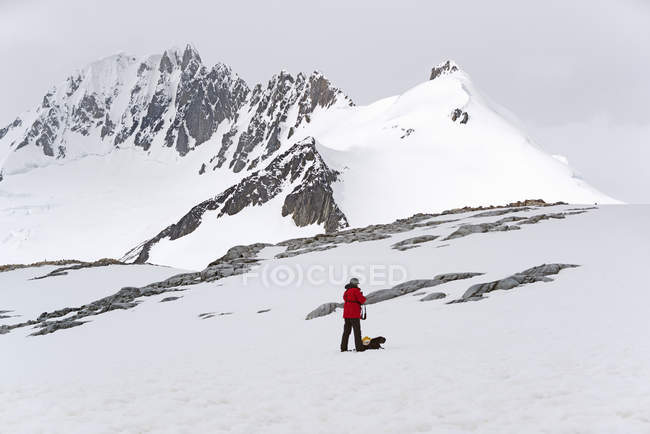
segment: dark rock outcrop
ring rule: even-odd
[[[443,240],[448,240],[464,237],[471,234],[478,233],[497,232],[517,230],[521,229],[520,225],[531,224],[535,224],[543,220],[558,219],[563,219],[567,216],[585,213],[587,211],[581,210],[579,211],[565,212],[544,214],[540,214],[530,217],[522,217],[514,216],[503,218],[497,221],[489,223],[473,224],[466,224],[462,225],[455,231]],[[516,224],[506,224],[516,222]]]
[[[178,300],[182,298],[182,296],[174,296],[170,297],[166,297],[159,301],[162,302],[169,302]]]
[[[69,271],[73,270],[77,270],[87,268],[91,268],[102,267],[112,265],[128,265],[123,262],[110,258],[105,258],[92,262],[85,262],[77,264],[64,266],[65,267],[58,268],[44,275],[32,278],[31,280],[35,280],[44,279],[50,277],[60,276],[67,275]]]
[[[443,75],[450,74],[459,70],[458,66],[451,60],[447,60],[446,62],[442,63],[437,66],[432,68],[429,80],[433,80]]]
[[[449,240],[464,237],[471,234],[477,233],[496,232],[516,230],[522,229],[518,226],[505,224],[505,223],[520,220],[525,220],[525,218],[513,217],[502,219],[492,223],[466,224],[462,225],[455,231],[443,240]]]
[[[334,312],[338,308],[342,308],[344,303],[337,303],[331,302],[333,303],[325,303],[321,305],[308,314],[305,319],[309,320],[328,315]]]
[[[487,217],[500,216],[506,214],[512,213],[529,211],[534,208],[528,207],[517,207],[515,208],[507,208],[481,212],[473,215],[472,217],[476,218]]]
[[[542,265],[531,268],[502,279],[485,283],[476,284],[467,289],[460,299],[454,300],[447,303],[449,304],[480,300],[484,298],[484,294],[497,290],[508,290],[523,285],[540,281],[545,282],[549,282],[553,280],[547,276],[558,274],[562,269],[579,267],[579,265],[569,264],[542,264]]]
[[[208,319],[212,318],[216,316],[222,316],[231,315],[234,313],[232,312],[222,312],[218,313],[214,312],[206,312],[208,313],[203,313],[198,315],[199,318],[202,319]]]
[[[427,242],[432,241],[439,237],[435,235],[422,235],[415,237],[409,238],[396,243],[391,246],[394,249],[402,251],[414,248],[419,247],[419,244]]]
[[[458,109],[453,110],[451,114],[451,118],[453,122],[459,121],[460,124],[467,124],[469,119],[469,115],[468,112],[461,110],[463,109],[456,108]]]
[[[446,294],[441,292],[433,292],[420,299],[420,301],[428,301],[441,299],[446,297]]]

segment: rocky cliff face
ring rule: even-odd
[[[305,122],[309,124],[311,115],[319,108],[329,108],[336,104],[340,104],[348,106],[354,104],[341,91],[331,86],[331,82],[318,72],[314,72],[308,77],[301,73],[295,77],[285,72],[281,72],[270,80],[265,87],[259,84],[252,90],[248,104],[242,111],[242,121],[234,124],[230,130],[223,137],[219,151],[208,163],[213,170],[221,167],[229,160],[228,167],[237,173],[244,169],[253,169],[279,149],[283,140],[290,140],[295,130]]]
[[[458,66],[453,60],[448,60],[432,68],[430,76],[430,80],[433,80],[443,75],[450,74],[459,70]]]
[[[131,139],[135,145],[148,150],[157,137],[164,137],[163,145],[175,148],[180,155],[185,155],[193,148],[207,141],[222,122],[234,120],[237,112],[242,106],[249,92],[248,86],[225,65],[218,64],[209,69],[202,64],[199,54],[189,45],[182,54],[178,51],[168,50],[159,58],[153,58],[137,67],[137,84],[131,89],[129,102],[120,122],[121,126],[114,142],[117,146]]]
[[[218,64],[210,68],[205,66],[196,50],[188,45],[184,50],[170,49],[161,54],[141,59],[121,54],[93,63],[48,92],[40,105],[0,130],[0,146],[8,146],[14,155],[30,148],[38,151],[23,158],[19,164],[9,165],[8,174],[33,166],[33,161],[22,161],[37,158],[45,165],[49,160],[110,152],[113,148],[134,146],[148,152],[156,149],[173,148],[181,157],[209,140],[214,140],[214,156],[202,171],[227,168],[236,172],[255,169],[259,163],[273,156],[301,124],[309,122],[312,115],[320,109],[327,109],[337,104],[352,105],[351,101],[320,73],[291,75],[285,72],[275,76],[265,85],[258,84],[252,89],[226,65]]]
[[[332,232],[348,226],[347,219],[334,200],[332,188],[332,184],[338,180],[339,172],[329,168],[318,152],[315,139],[307,138],[276,157],[263,169],[255,172],[216,196],[195,206],[175,224],[170,225],[153,238],[141,244],[126,254],[124,258],[141,264],[148,260],[150,250],[162,239],[174,240],[189,235],[199,227],[209,211],[214,211],[210,218],[219,218],[225,215],[234,215],[251,206],[262,206],[279,195],[286,195],[281,212],[282,217],[291,216],[296,226],[305,226],[313,224],[323,225],[327,232]]]

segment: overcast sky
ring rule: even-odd
[[[485,94],[518,116],[532,138],[549,152],[562,154],[596,187],[617,198],[631,202],[650,202],[650,0],[646,0],[444,1],[374,0],[282,1],[276,0],[238,1],[30,0],[0,0],[0,124],[4,125],[25,110],[40,102],[46,90],[89,62],[122,51],[139,56],[161,52],[168,47],[194,43],[206,64],[226,62],[250,84],[265,80],[283,68],[293,72],[319,69],[358,104],[397,94],[428,78],[430,67],[448,58],[456,60]]]

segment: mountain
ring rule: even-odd
[[[142,59],[120,54],[100,60],[72,75],[45,95],[41,104],[18,118],[0,131],[0,148],[4,148],[2,166],[4,177],[39,166],[95,154],[104,154],[120,148],[136,147],[156,156],[165,148],[174,149],[178,155],[184,156],[210,139],[221,138],[221,146],[211,160],[217,160],[213,167],[220,167],[227,161],[235,173],[247,166],[253,167],[279,149],[281,140],[290,135],[318,109],[353,104],[341,91],[331,86],[328,80],[317,71],[308,76],[301,73],[294,77],[284,71],[273,77],[266,86],[259,84],[252,89],[227,66],[219,63],[211,68],[204,66],[197,51],[189,45],[183,50],[173,49]]]
[[[429,80],[397,96],[386,98],[366,106],[358,106],[320,72],[292,75],[284,71],[251,88],[226,65],[204,66],[196,49],[191,46],[140,59],[123,54],[100,60],[74,74],[46,94],[41,103],[0,130],[0,224],[6,231],[0,235],[0,263],[68,257],[90,260],[106,256],[136,259],[198,269],[236,244],[283,239],[390,221],[404,215],[486,203],[506,203],[528,198],[579,203],[606,203],[614,200],[590,187],[567,164],[544,153],[498,107],[483,98],[460,67],[449,60],[433,68]]]

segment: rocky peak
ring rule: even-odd
[[[203,65],[199,54],[197,50],[192,46],[188,44],[185,49],[183,53],[182,58],[181,69],[189,75],[194,75]]]
[[[340,90],[336,88],[318,71],[308,76],[300,72],[296,77],[285,71],[281,71],[270,79],[266,86],[259,84],[254,87],[245,110],[253,114],[245,117],[246,123],[235,124],[228,133],[223,136],[221,149],[210,161],[214,169],[221,167],[228,159],[227,154],[232,153],[229,166],[235,173],[245,169],[254,169],[261,162],[274,155],[284,141],[291,139],[296,129],[302,125],[311,121],[311,116],[318,107],[329,108],[336,104],[347,106],[353,105],[352,101]],[[230,148],[236,143],[234,151]]]
[[[461,69],[458,66],[453,60],[448,60],[432,68],[430,76],[430,80],[433,80],[441,76],[453,73]]]

